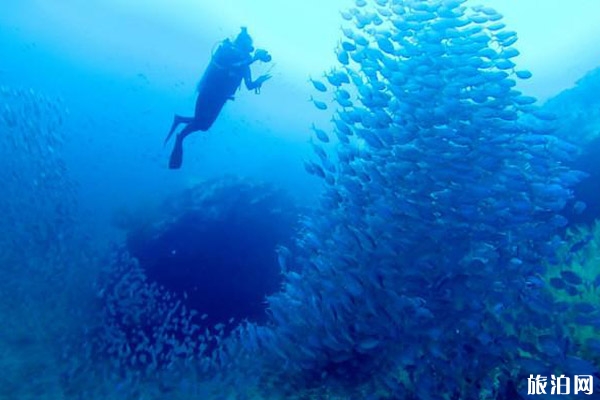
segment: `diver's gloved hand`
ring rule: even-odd
[[[271,78],[271,75],[269,74],[265,74],[260,76],[256,79],[256,84],[260,87],[264,82]]]
[[[260,91],[262,84],[266,81],[271,78],[271,75],[269,74],[266,74],[259,76],[254,83],[255,83],[256,87],[255,89],[255,93],[260,93]]]
[[[256,60],[258,60],[264,62],[270,62],[272,59],[271,55],[266,50],[262,49],[258,49],[255,51],[254,58]]]

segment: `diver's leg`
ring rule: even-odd
[[[213,95],[208,100],[199,98],[196,104],[194,123],[198,130],[206,131],[209,130],[216,120],[228,98]]]
[[[204,112],[204,111],[209,104],[210,106],[210,95],[206,95],[202,96],[199,93],[196,99],[195,108],[194,119],[197,120],[201,119]]]
[[[175,113],[173,122],[169,132],[164,142],[165,146],[169,140],[172,135],[178,126],[182,123],[188,123],[188,124],[194,120],[194,117],[184,117],[176,114]]]
[[[182,166],[183,148],[183,141],[185,137],[194,132],[199,130],[198,126],[193,122],[187,124],[183,130],[178,134],[177,134],[174,147],[170,156],[169,167],[171,169],[178,169]]]

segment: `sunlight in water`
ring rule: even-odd
[[[25,1],[12,5],[14,12],[0,16],[0,20],[19,18],[25,22],[29,33],[43,34],[45,40],[52,41],[62,49],[71,50],[79,62],[96,62],[102,60],[104,66],[125,70],[152,62],[184,76],[198,70],[199,61],[207,59],[213,46],[224,38],[234,36],[242,25],[248,26],[258,47],[264,47],[270,50],[280,69],[285,69],[292,79],[320,73],[335,64],[333,49],[341,37],[340,26],[342,21],[338,11],[353,5],[353,1],[339,0],[324,1],[315,0],[277,2],[270,0],[228,0],[216,3],[187,0],[149,0],[142,4],[131,0],[111,0],[90,2],[61,0],[50,3],[40,3],[33,7]],[[600,49],[592,45],[600,30],[596,17],[600,11],[600,3],[593,0],[576,0],[567,8],[562,0],[545,1],[542,6],[536,0],[491,0],[484,3],[502,11],[509,28],[519,32],[520,64],[533,71],[535,78],[523,85],[542,100],[571,85],[586,71],[592,68],[600,55]],[[482,1],[471,0],[472,5]]]

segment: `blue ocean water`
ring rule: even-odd
[[[597,396],[600,391],[600,275],[599,180],[600,132],[598,31],[595,1],[504,2],[496,0],[352,0],[288,2],[233,0],[213,5],[186,0],[145,2],[60,0],[50,3],[26,0],[0,5],[0,233],[0,399],[505,399]],[[223,89],[246,65],[225,65],[219,51],[235,41],[243,26],[253,38],[253,46],[272,55],[249,64],[253,79],[270,76],[257,90],[242,87],[232,94]],[[192,118],[197,95],[208,108],[222,100],[226,104],[210,128],[185,137],[182,167],[168,168],[177,133],[164,143],[175,114]]]

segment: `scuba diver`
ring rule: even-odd
[[[170,157],[169,169],[177,169],[181,167],[183,154],[183,141],[186,136],[197,131],[207,131],[213,124],[227,100],[233,100],[235,92],[239,89],[243,80],[247,89],[259,94],[262,84],[272,76],[265,73],[252,82],[250,65],[256,61],[271,62],[271,57],[266,50],[258,49],[254,52],[253,41],[247,31],[247,27],[242,27],[241,31],[233,41],[225,39],[213,54],[210,63],[206,69],[197,87],[198,93],[195,108],[195,114],[192,118],[175,115],[171,128],[164,142],[166,144],[169,140],[178,126],[183,123],[187,125],[176,136],[175,144]]]

